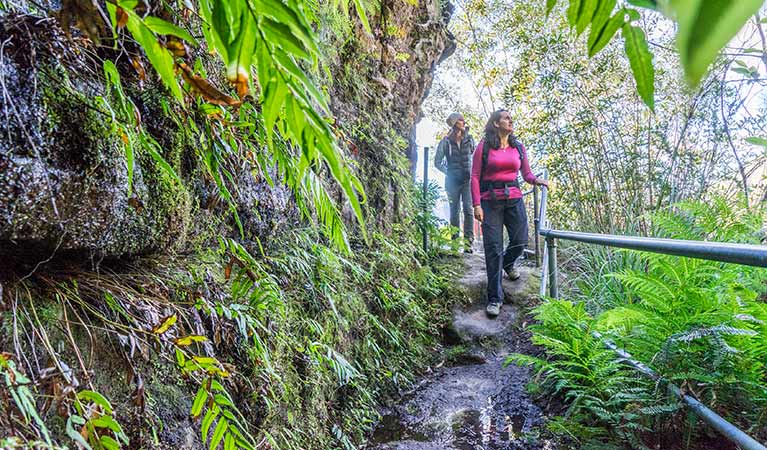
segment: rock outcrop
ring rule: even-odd
[[[161,146],[162,153],[180,176],[182,184],[165,174],[149,156],[137,153],[132,190],[129,194],[126,153],[120,141],[126,139],[104,119],[110,113],[95,105],[94,98],[105,95],[106,87],[102,69],[90,55],[101,50],[68,41],[54,19],[24,14],[0,15],[0,71],[5,125],[0,142],[0,257],[12,264],[32,265],[49,258],[66,255],[68,260],[86,261],[185,250],[211,236],[211,230],[234,233],[227,203],[218,198],[214,183],[202,171],[199,151],[172,119],[179,106],[164,106],[158,83],[136,83],[136,73],[128,62],[117,63],[127,80],[129,95],[140,111],[145,128]],[[409,173],[397,160],[406,153],[408,138],[420,112],[420,104],[429,89],[435,64],[451,46],[438,0],[414,3],[382,4],[379,14],[371,18],[373,34],[365,33],[359,23],[329,64],[333,78],[331,88],[332,108],[351,143],[357,147],[361,177],[370,195],[369,211],[379,224],[396,218],[402,177]],[[288,191],[280,186],[271,187],[247,168],[234,167],[236,204],[247,238],[267,239],[298,219]],[[328,46],[339,45],[329,36]]]

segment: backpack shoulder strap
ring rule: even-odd
[[[519,154],[520,162],[525,159],[525,153],[523,149],[524,147],[520,140],[519,139],[515,137],[513,143],[512,141],[512,146],[513,146],[517,149]]]
[[[480,142],[482,149],[482,159],[480,175],[480,184],[483,182],[484,174],[488,161],[489,147],[483,138]]]

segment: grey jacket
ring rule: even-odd
[[[441,140],[437,147],[435,158],[435,167],[454,181],[463,182],[468,181],[470,177],[472,157],[475,147],[474,141],[471,135],[467,134],[462,140],[459,145],[447,136]]]

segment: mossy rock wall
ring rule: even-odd
[[[189,355],[215,358],[230,375],[220,378],[248,428],[266,448],[301,449],[351,448],[376,419],[376,402],[412,381],[418,368],[429,362],[449,303],[443,269],[435,272],[418,260],[414,227],[397,223],[406,217],[409,191],[408,142],[436,64],[450,44],[437,1],[380,5],[369,12],[373,33],[365,33],[354,14],[340,20],[345,32],[325,36],[329,74],[326,85],[343,143],[353,149],[354,163],[368,196],[365,211],[370,239],[366,246],[351,233],[355,254],[345,255],[327,245],[319,231],[299,217],[294,199],[278,178],[274,187],[249,167],[232,167],[233,192],[243,235],[236,228],[231,211],[204,166],[199,147],[176,118],[193,114],[172,101],[151,73],[142,81],[129,61],[108,48],[86,45],[78,34],[68,41],[54,19],[36,12],[0,14],[0,75],[6,125],[0,136],[0,372],[4,384],[10,361],[30,378],[36,406],[55,441],[72,446],[64,426],[75,394],[91,388],[108,398],[134,449],[204,449],[200,417],[190,417],[196,393],[208,375],[184,373],[174,354],[180,336],[203,336],[206,341],[187,348]],[[136,149],[132,188],[129,193],[125,136],[111,125],[109,110],[97,100],[110,92],[98,57],[115,61],[126,93],[140,115],[142,127],[181,181],[171,176],[147,153]],[[7,397],[0,395],[0,448],[7,436],[31,441],[42,437],[38,424],[10,425],[19,410]],[[220,63],[200,49],[198,54],[212,81],[221,84]],[[172,314],[178,321],[162,332],[156,330]],[[343,196],[336,190],[333,198],[343,204]],[[76,374],[76,383],[63,374]],[[348,207],[343,214],[353,223]]]
[[[225,204],[217,199],[215,186],[203,175],[195,142],[187,142],[168,114],[180,114],[179,105],[161,108],[156,99],[164,95],[157,82],[139,81],[129,63],[118,63],[128,94],[139,109],[144,128],[162,145],[163,156],[183,180],[180,184],[158,168],[157,162],[135,149],[136,157],[132,191],[128,193],[128,176],[124,137],[109,126],[108,111],[95,105],[94,98],[107,94],[102,68],[87,55],[98,50],[67,41],[55,20],[20,14],[0,15],[0,38],[5,42],[1,64],[7,125],[0,139],[0,254],[30,266],[55,254],[79,261],[184,251],[215,233],[234,228]],[[369,191],[368,216],[379,226],[397,219],[401,193],[407,189],[407,139],[420,113],[420,104],[430,85],[434,66],[450,43],[436,1],[383,5],[371,17],[374,33],[368,34],[351,19],[350,38],[329,37],[326,45],[340,48],[330,63],[332,108],[352,145],[356,146],[363,183]],[[267,239],[297,219],[287,191],[255,178],[247,169],[235,174],[237,203],[246,239]]]

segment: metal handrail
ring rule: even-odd
[[[540,234],[548,238],[556,238],[614,247],[708,260],[726,262],[759,267],[767,267],[767,246],[699,241],[612,235],[545,229],[541,229]]]
[[[539,215],[536,220],[541,226],[536,228],[536,241],[540,235],[546,238],[546,245],[543,250],[540,295],[545,296],[548,284],[550,297],[557,298],[558,294],[556,250],[556,239],[570,240],[600,245],[709,260],[761,267],[767,267],[767,246],[753,245],[624,236],[557,230],[552,229],[546,217],[547,190],[544,186],[541,190],[541,203]],[[752,438],[691,396],[683,393],[680,388],[667,381],[647,366],[633,359],[631,355],[595,331],[591,334],[617,354],[621,360],[652,379],[666,383],[669,391],[686,403],[698,416],[728,439],[746,450],[767,450],[765,446]]]
[[[766,447],[733,425],[697,400],[693,397],[684,393],[680,388],[670,383],[646,365],[638,361],[634,360],[630,354],[616,345],[612,341],[605,339],[598,331],[593,331],[592,335],[603,342],[605,346],[609,348],[619,355],[621,361],[633,367],[640,372],[657,382],[665,383],[669,391],[681,400],[685,402],[694,412],[727,438],[741,447],[746,450],[765,450]]]

